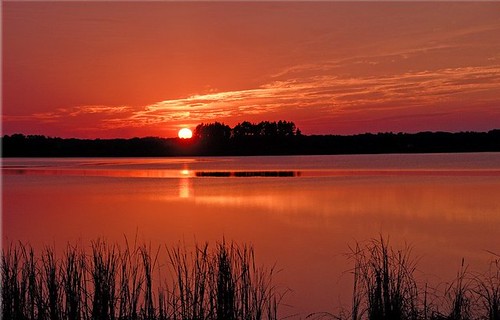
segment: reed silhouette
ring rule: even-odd
[[[38,256],[31,246],[20,243],[3,248],[1,266],[2,319],[38,319],[85,320],[96,319],[109,320],[217,319],[278,319],[278,310],[283,293],[273,282],[274,268],[256,267],[254,251],[251,246],[222,241],[213,246],[206,243],[189,250],[183,245],[153,249],[149,246],[127,243],[123,247],[98,240],[91,243],[91,249],[87,253],[79,246],[69,244],[59,259],[54,248],[46,247]],[[451,282],[432,287],[415,276],[418,259],[413,257],[410,245],[398,250],[389,244],[389,240],[380,237],[350,246],[347,258],[352,261],[353,291],[351,306],[335,313],[321,312],[310,314],[307,318],[390,320],[408,319],[423,320],[454,320],[477,319],[500,320],[500,256],[495,254],[487,271],[483,273],[469,271],[464,259],[455,277]]]
[[[158,259],[159,249],[155,251],[145,245],[139,246],[135,243],[132,247],[127,244],[124,249],[99,240],[92,243],[90,253],[85,253],[81,247],[68,245],[61,259],[57,258],[54,248],[46,248],[38,258],[31,246],[22,244],[11,245],[2,252],[2,319],[31,319],[72,320],[91,319],[108,320],[117,319],[150,320],[173,319],[276,319],[280,293],[272,282],[274,270],[256,266],[253,248],[249,246],[222,242],[211,248],[208,244],[198,245],[191,252],[184,246],[167,247],[167,270],[161,270]],[[158,271],[158,279],[152,275]]]
[[[432,287],[415,276],[418,259],[412,256],[412,249],[410,245],[400,249],[396,249],[390,245],[388,239],[381,236],[350,247],[346,257],[354,263],[353,269],[349,271],[353,277],[353,292],[350,310],[341,310],[336,314],[322,312],[309,315],[310,318],[350,319],[355,320],[365,319],[372,320],[467,320],[477,319],[500,320],[500,257],[495,255],[488,271],[484,273],[474,273],[469,271],[463,259],[456,277],[453,281]]]

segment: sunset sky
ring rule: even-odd
[[[217,121],[233,126],[240,121],[285,120],[294,121],[304,134],[351,134],[368,132],[467,131],[485,131],[500,127],[500,2],[282,2],[3,2],[2,77],[2,134],[18,133],[66,137],[99,138],[146,136],[174,137],[181,127]]]

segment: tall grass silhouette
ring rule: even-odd
[[[280,293],[272,282],[274,268],[256,267],[253,247],[222,242],[211,248],[208,244],[198,245],[190,252],[185,246],[166,247],[167,259],[161,267],[158,258],[160,249],[155,251],[145,245],[139,246],[135,242],[132,247],[127,243],[124,249],[99,240],[92,243],[90,252],[86,253],[81,247],[68,245],[61,258],[57,258],[54,248],[45,248],[38,258],[31,246],[22,244],[11,245],[2,251],[2,319],[30,319],[73,320],[156,319],[276,319]]]
[[[283,293],[273,284],[274,269],[256,265],[254,251],[251,246],[222,241],[210,247],[208,243],[194,246],[190,251],[185,245],[159,247],[154,250],[150,246],[126,243],[123,247],[99,240],[92,242],[88,251],[77,245],[68,245],[59,258],[54,248],[46,247],[38,256],[32,247],[22,244],[11,244],[3,249],[1,265],[2,319],[99,320],[128,320],[247,319],[251,320],[278,319],[278,310]],[[471,272],[463,259],[455,279],[434,288],[415,276],[418,260],[412,256],[411,246],[394,249],[386,238],[380,237],[350,247],[347,257],[352,261],[353,291],[351,307],[336,314],[323,312],[310,314],[308,318],[388,320],[457,320],[476,319],[500,320],[500,256],[496,255],[485,273]]]
[[[349,311],[343,310],[338,314],[322,313],[311,314],[310,317],[358,320],[362,319],[375,320],[456,320],[477,319],[500,320],[500,260],[497,254],[493,260],[488,271],[484,273],[476,273],[470,272],[463,258],[456,277],[451,282],[432,287],[415,276],[417,268],[418,259],[412,256],[412,248],[408,245],[401,249],[396,249],[389,244],[389,240],[381,237],[351,246],[347,256],[354,264],[351,273],[353,277],[353,292],[351,305]]]
[[[488,270],[486,273],[477,275],[475,279],[476,281],[476,285],[473,291],[478,297],[481,305],[486,312],[485,318],[489,319],[500,320],[500,256],[497,255],[498,258],[492,261]]]
[[[414,274],[416,267],[416,261],[411,256],[411,248],[407,247],[401,250],[395,250],[382,238],[369,241],[363,248],[358,242],[350,251],[349,257],[354,263],[354,279],[352,313],[352,319],[360,319],[365,312],[369,319],[377,320],[388,319],[418,319],[418,290]]]

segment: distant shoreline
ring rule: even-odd
[[[307,155],[380,154],[445,153],[500,152],[500,128],[486,132],[461,132],[455,133],[443,132],[389,133],[346,135],[303,135],[281,136],[246,136],[215,138],[197,137],[190,139],[149,137],[124,139],[84,139],[49,137],[38,135],[28,135],[20,134],[6,135],[1,138],[2,148],[2,157],[160,157],[197,156],[250,156]]]

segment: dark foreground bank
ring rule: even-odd
[[[25,245],[12,245],[2,251],[1,279],[2,289],[2,320],[17,319],[151,319],[277,319],[284,291],[273,282],[274,268],[256,267],[253,249],[248,246],[222,242],[211,248],[206,244],[189,251],[184,247],[166,248],[166,261],[161,261],[160,252],[144,245],[131,247],[127,244],[123,247],[98,241],[92,243],[90,252],[85,252],[81,247],[69,245],[63,255],[57,256],[54,250],[49,248],[40,253]],[[353,278],[352,304],[348,309],[310,314],[306,318],[319,319],[341,319],[398,320],[406,319],[425,320],[500,319],[500,257],[492,252],[492,261],[486,272],[480,273],[468,270],[464,262],[455,279],[438,289],[415,277],[416,260],[411,254],[411,248],[394,249],[381,237],[350,247],[347,257],[354,264],[349,273]]]

